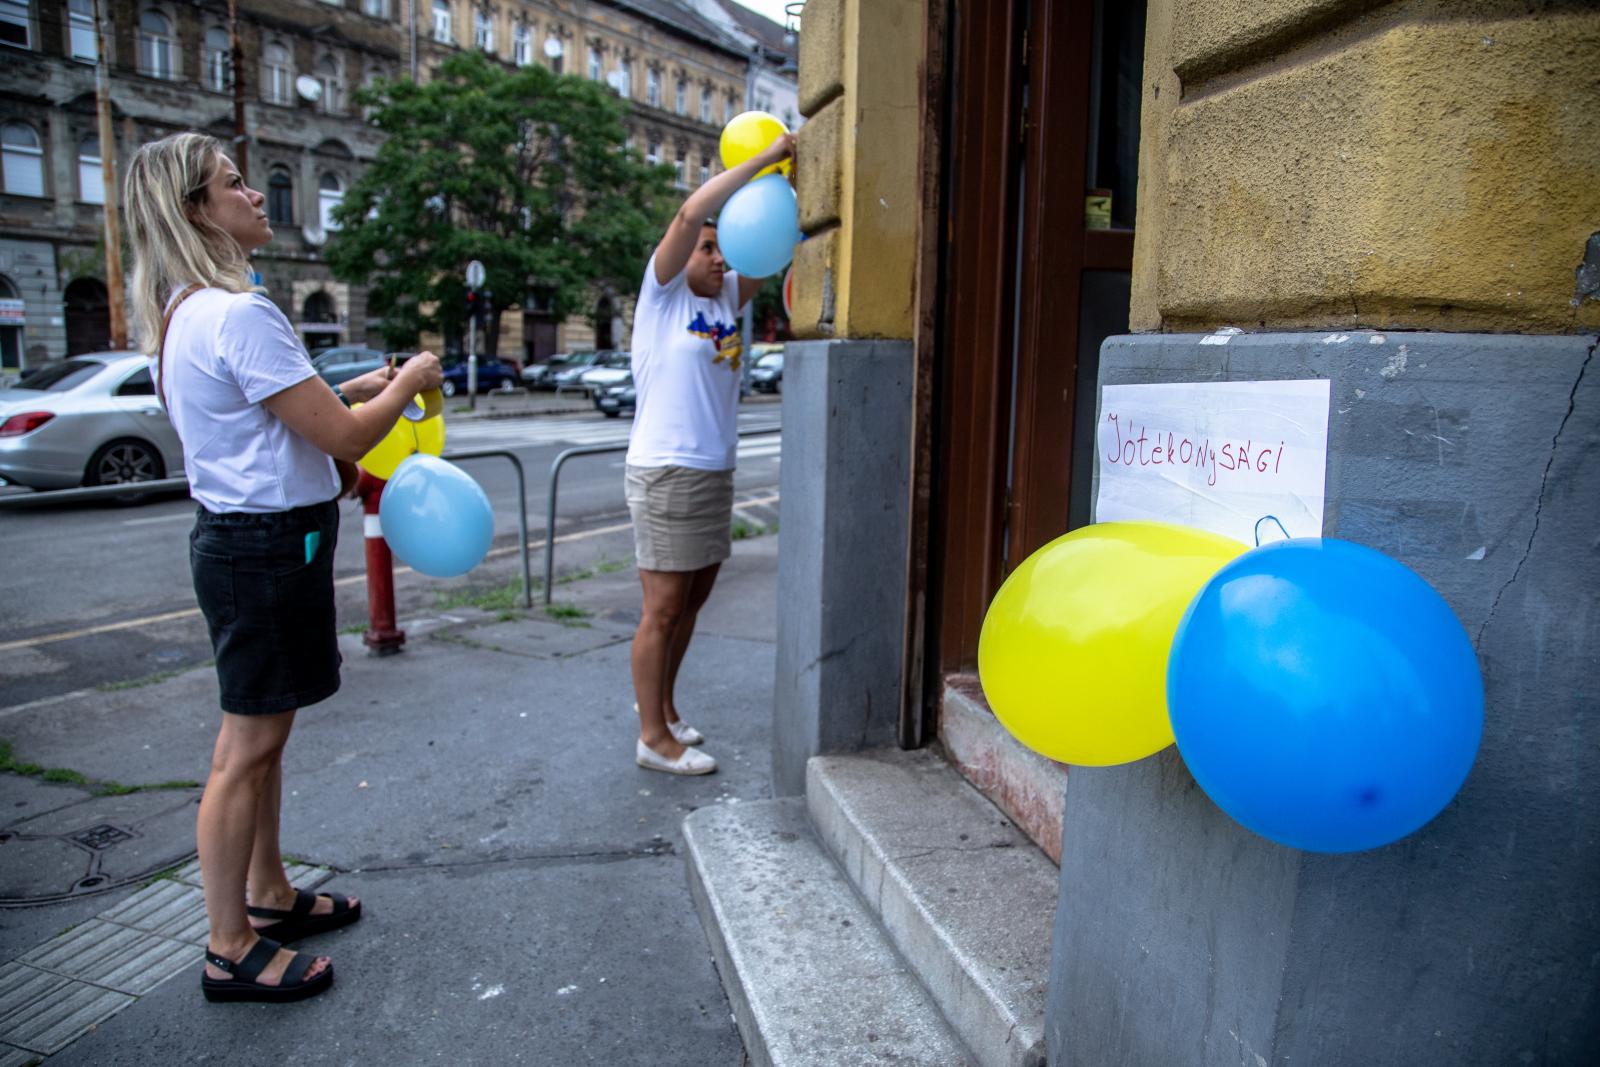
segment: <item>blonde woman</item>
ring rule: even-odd
[[[197,822],[197,838],[210,931],[202,987],[207,1000],[288,1001],[318,994],[333,983],[331,959],[281,948],[281,943],[348,924],[361,916],[359,899],[294,890],[285,875],[279,848],[282,753],[298,710],[334,695],[340,684],[332,574],[342,470],[384,438],[414,394],[441,385],[440,363],[428,352],[411,359],[396,373],[375,372],[332,390],[316,375],[289,322],[253,282],[248,256],[272,240],[261,193],[249,188],[214,138],[185,132],[142,147],[129,165],[124,206],[134,258],[133,287],[137,331],[154,364],[158,391],[182,442],[191,494],[199,505],[189,547],[195,591],[212,639],[224,713]]]

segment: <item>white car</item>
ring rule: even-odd
[[[183,475],[182,445],[156,395],[147,359],[139,353],[109,352],[75,356],[31,370],[13,387],[0,391],[0,478],[40,490],[146,481]]]
[[[604,355],[597,365],[579,374],[577,384],[591,396],[598,396],[611,387],[625,382],[631,375],[631,355],[627,352],[612,352]]]

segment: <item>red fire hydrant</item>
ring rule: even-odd
[[[402,651],[406,634],[397,627],[394,593],[393,556],[383,536],[380,518],[380,498],[386,482],[362,470],[355,490],[363,502],[369,612],[369,625],[363,637],[364,643],[375,656],[391,655]]]

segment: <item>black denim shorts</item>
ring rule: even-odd
[[[190,540],[191,569],[198,602],[209,628],[220,686],[222,710],[237,714],[272,714],[301,708],[331,697],[340,687],[340,660],[334,605],[333,560],[338,530],[338,507],[331,501],[271,514],[211,513],[201,506]]]

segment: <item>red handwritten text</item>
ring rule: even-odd
[[[1116,437],[1114,447],[1103,457],[1107,463],[1129,467],[1180,466],[1204,472],[1208,487],[1218,484],[1219,471],[1277,475],[1280,469],[1284,450],[1284,441],[1278,441],[1275,446],[1257,446],[1253,440],[1223,441],[1214,446],[1211,438],[1180,436],[1173,431],[1152,430],[1147,426],[1124,425],[1116,413],[1107,416]]]

